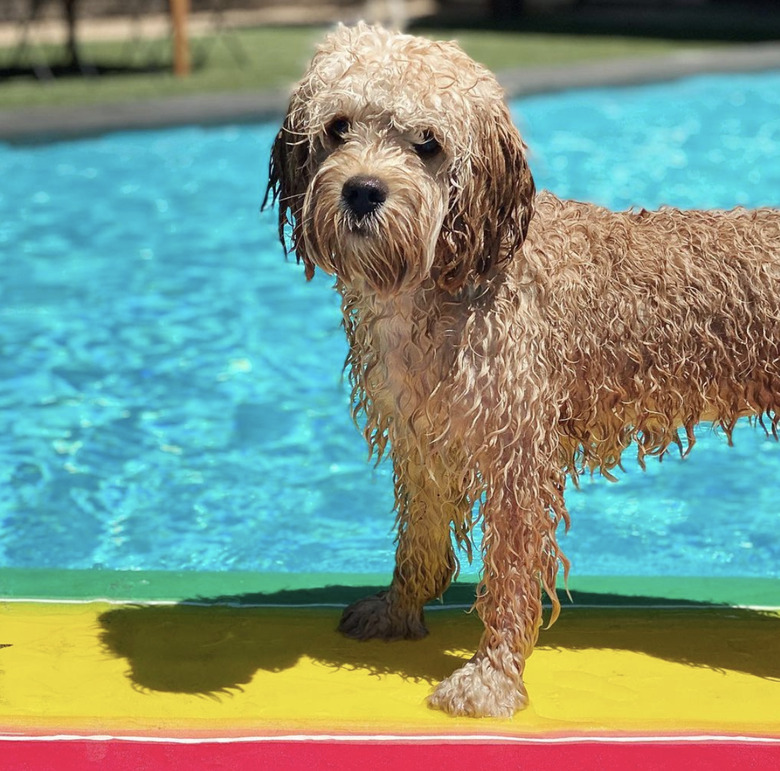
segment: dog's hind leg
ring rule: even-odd
[[[419,639],[427,634],[423,616],[423,607],[429,601],[442,595],[449,585],[458,565],[452,544],[451,529],[452,522],[461,533],[469,521],[470,506],[465,496],[453,490],[439,464],[432,461],[437,468],[424,467],[422,463],[411,464],[406,457],[402,462],[395,462],[396,492],[399,529],[395,568],[392,582],[388,590],[356,602],[344,611],[339,628],[345,635],[358,639]]]

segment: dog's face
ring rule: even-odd
[[[519,134],[512,124],[500,88],[492,75],[451,43],[437,43],[360,24],[357,28],[341,27],[326,39],[291,98],[289,109],[272,151],[269,189],[279,201],[280,238],[287,224],[292,226],[292,246],[311,278],[316,265],[358,290],[384,295],[418,286],[429,278],[452,293],[493,275],[517,252],[530,220],[534,188]]]

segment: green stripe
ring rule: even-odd
[[[63,600],[107,599],[117,601],[191,601],[219,603],[295,605],[318,604],[345,604],[387,586],[390,576],[365,574],[220,573],[204,572],[13,569],[0,569],[0,597]],[[586,577],[571,578],[568,587],[575,604],[625,606],[724,604],[780,607],[780,579],[660,577]],[[475,586],[472,579],[454,584],[444,596],[446,605],[469,605],[473,602]],[[560,591],[563,605],[570,603],[564,591]]]

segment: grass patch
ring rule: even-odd
[[[0,109],[42,105],[64,105],[124,102],[202,93],[262,89],[284,86],[299,77],[321,30],[306,28],[263,28],[237,31],[225,37],[192,39],[191,48],[195,66],[191,77],[177,78],[171,73],[171,47],[168,40],[144,40],[131,47],[122,42],[88,42],[81,46],[81,58],[85,63],[94,64],[102,73],[96,76],[69,75],[47,80],[38,80],[32,75],[10,78],[0,86]],[[62,49],[49,48],[50,63],[55,64]],[[231,52],[230,44],[244,55],[246,61],[239,63]],[[9,61],[10,51],[1,51],[0,68]]]
[[[142,41],[137,44],[88,42],[81,46],[83,60],[96,66],[102,74],[94,76],[71,75],[40,82],[30,74],[20,74],[0,82],[0,110],[40,105],[70,105],[106,103],[230,91],[260,90],[286,87],[299,78],[323,29],[306,27],[266,27],[236,30],[220,38],[202,38],[191,41],[196,66],[191,76],[181,80],[170,73],[170,46],[168,40]],[[494,70],[523,66],[527,67],[574,63],[578,61],[661,54],[698,44],[666,40],[595,36],[590,37],[513,32],[498,32],[475,30],[424,30],[428,37],[456,38],[470,55]],[[8,68],[12,51],[0,49],[0,68]],[[45,50],[51,63],[55,63],[61,48],[50,48]],[[241,51],[246,60],[238,62],[231,48]]]

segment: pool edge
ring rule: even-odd
[[[113,602],[187,602],[213,604],[314,606],[345,605],[365,593],[378,590],[389,582],[390,575],[353,573],[291,573],[77,570],[2,568],[0,572],[0,602],[25,600],[79,602],[94,600],[107,600]],[[658,606],[727,605],[772,608],[780,607],[780,579],[772,578],[664,576],[577,576],[569,580],[570,599],[563,587],[559,591],[562,604],[653,607]],[[440,604],[447,606],[469,606],[473,600],[476,577],[468,575],[451,587]]]
[[[278,118],[284,114],[289,96],[289,89],[278,88],[260,91],[217,92],[105,104],[0,109],[0,141],[15,144],[70,140],[118,131],[170,128],[190,124],[206,126],[253,122]],[[579,61],[569,65],[518,67],[498,72],[498,79],[508,99],[580,88],[637,86],[706,74],[735,74],[780,69],[780,42],[767,41],[754,43],[677,51],[665,55],[633,56]]]

